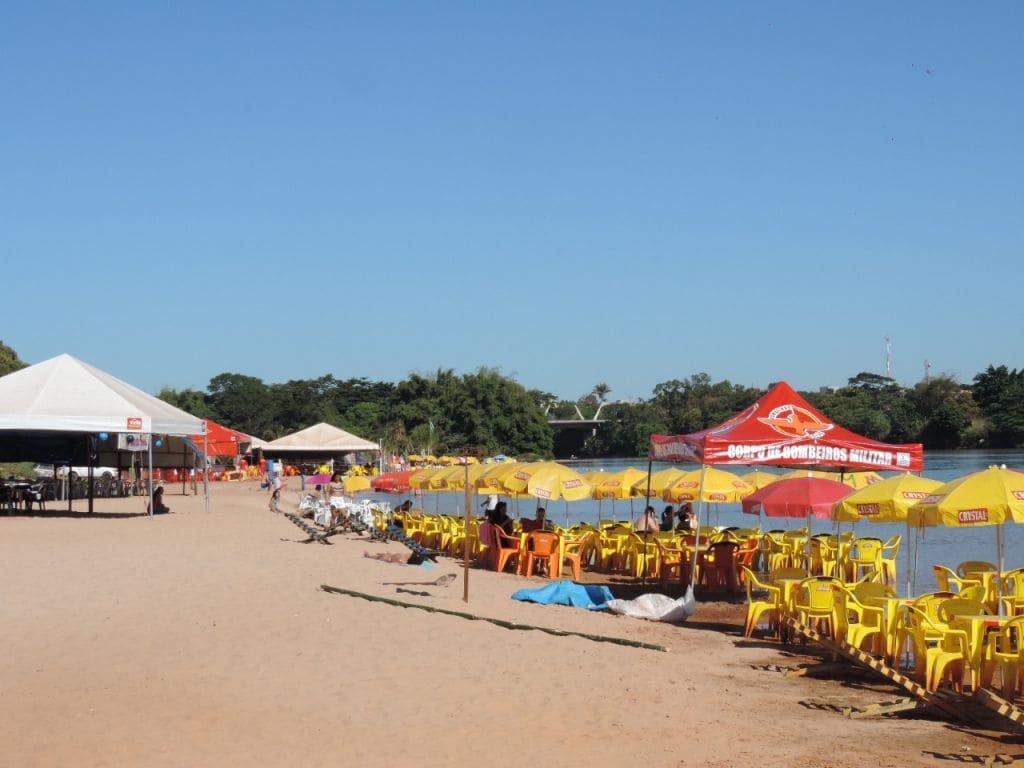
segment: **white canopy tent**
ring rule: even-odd
[[[312,426],[262,445],[262,452],[270,458],[281,457],[294,461],[300,461],[304,459],[325,459],[329,457],[333,465],[334,458],[346,454],[365,452],[379,452],[380,448],[378,444],[364,439],[329,424],[321,422]]]
[[[68,354],[63,354],[0,378],[0,444],[6,443],[0,453],[11,459],[18,451],[24,459],[41,458],[31,453],[44,450],[52,454],[61,449],[55,435],[87,435],[115,445],[117,433],[179,436],[205,434],[207,425],[204,421]],[[88,450],[91,455],[99,451],[95,447]],[[206,501],[208,507],[209,499],[207,486]],[[145,441],[150,447],[153,439]]]
[[[366,451],[380,451],[379,444],[364,439],[326,423],[321,422],[312,426],[260,446],[264,452],[274,455],[282,453],[346,453]]]

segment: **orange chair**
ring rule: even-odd
[[[687,550],[669,547],[659,538],[654,537],[659,554],[659,578],[662,585],[668,580],[673,570],[678,570],[680,585],[689,580],[690,564],[690,554]]]
[[[524,576],[531,577],[534,573],[535,566],[541,562],[545,563],[547,576],[555,579],[559,574],[559,536],[554,533],[543,531],[532,531],[526,535],[526,552],[521,554],[524,567]]]
[[[735,554],[736,561],[739,572],[739,579],[741,585],[745,583],[745,574],[744,567],[754,571],[757,559],[760,552],[761,540],[759,536],[752,536],[740,545]]]
[[[720,541],[710,545],[707,551],[701,554],[699,577],[700,584],[710,589],[736,591],[739,585],[739,580],[736,554],[739,548],[737,543],[730,541]]]
[[[493,526],[492,531],[494,543],[494,569],[498,572],[502,572],[510,561],[517,560],[521,553],[519,548],[520,540],[516,537],[507,535],[499,526]]]
[[[596,533],[590,532],[575,540],[565,542],[563,546],[563,563],[568,562],[571,568],[573,580],[579,582],[582,564],[590,554],[594,546],[593,541]]]

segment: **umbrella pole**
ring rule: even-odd
[[[913,542],[911,540],[909,518],[906,524],[906,532],[907,548],[906,552],[907,566],[907,572],[906,576],[907,580],[907,599],[911,599],[911,551]]]
[[[810,578],[811,575],[811,543],[810,539],[811,535],[811,525],[812,509],[808,506],[807,517],[807,535],[805,556],[807,564],[807,573]]]
[[[997,542],[997,562],[998,570],[995,578],[997,603],[998,606],[997,613],[1000,617],[1004,615],[1004,607],[1002,601],[1002,578],[1004,567],[1003,534],[1003,527],[1005,523],[1002,523],[996,526]]]
[[[692,590],[694,586],[699,565],[700,537],[700,530],[701,518],[699,510],[703,506],[706,515],[707,509],[707,501],[702,504],[698,503],[698,507],[697,520],[695,530],[695,539],[693,560],[691,570],[690,589]],[[702,464],[701,471],[700,486],[701,492],[700,496],[703,497],[703,490],[706,473],[706,464]]]

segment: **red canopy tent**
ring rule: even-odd
[[[205,445],[207,456],[236,456],[245,452],[243,447],[248,447],[252,440],[251,436],[219,424],[210,419],[205,419],[206,427],[205,444],[203,435],[189,435],[189,439],[202,450]]]
[[[687,461],[708,464],[790,466],[837,471],[882,470],[919,471],[923,470],[923,449],[920,443],[898,445],[883,443],[856,434],[834,423],[813,407],[785,382],[779,382],[753,404],[719,425],[687,435],[651,435],[650,459],[664,461]]]

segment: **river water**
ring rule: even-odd
[[[940,527],[909,531],[910,538],[919,544],[917,559],[916,592],[929,591],[936,588],[931,565],[942,564],[954,568],[962,561],[975,560],[997,561],[997,530],[995,526],[971,528],[948,528]],[[996,464],[1024,470],[1024,451],[926,451],[923,476],[945,482]],[[613,502],[589,500],[569,503],[553,502],[548,504],[548,517],[558,523],[595,522],[600,518],[633,519],[643,510],[643,499]],[[741,511],[739,504],[720,504],[701,509],[701,525],[755,527],[759,524],[756,518]],[[906,583],[908,531],[905,525],[861,522],[854,529],[857,536],[873,536],[884,540],[898,534],[904,537],[898,561],[898,574],[901,585]],[[1002,527],[1005,569],[1024,567],[1024,525],[1009,523]],[[647,459],[583,460],[564,462],[581,472],[600,470],[614,472],[630,466],[646,471]],[[427,510],[451,514],[464,514],[464,495],[460,493],[425,494],[420,504]],[[763,528],[795,528],[805,525],[806,519],[772,518],[761,522]],[[512,499],[509,505],[514,513],[529,517],[537,503],[533,498]],[[834,531],[834,523],[814,518],[811,532]],[[754,468],[745,467],[722,467],[741,475]],[[765,471],[783,474],[793,470],[759,467]],[[671,465],[655,462],[653,469],[657,471]],[[665,504],[655,503],[659,515]],[[395,496],[381,498],[395,503]]]

